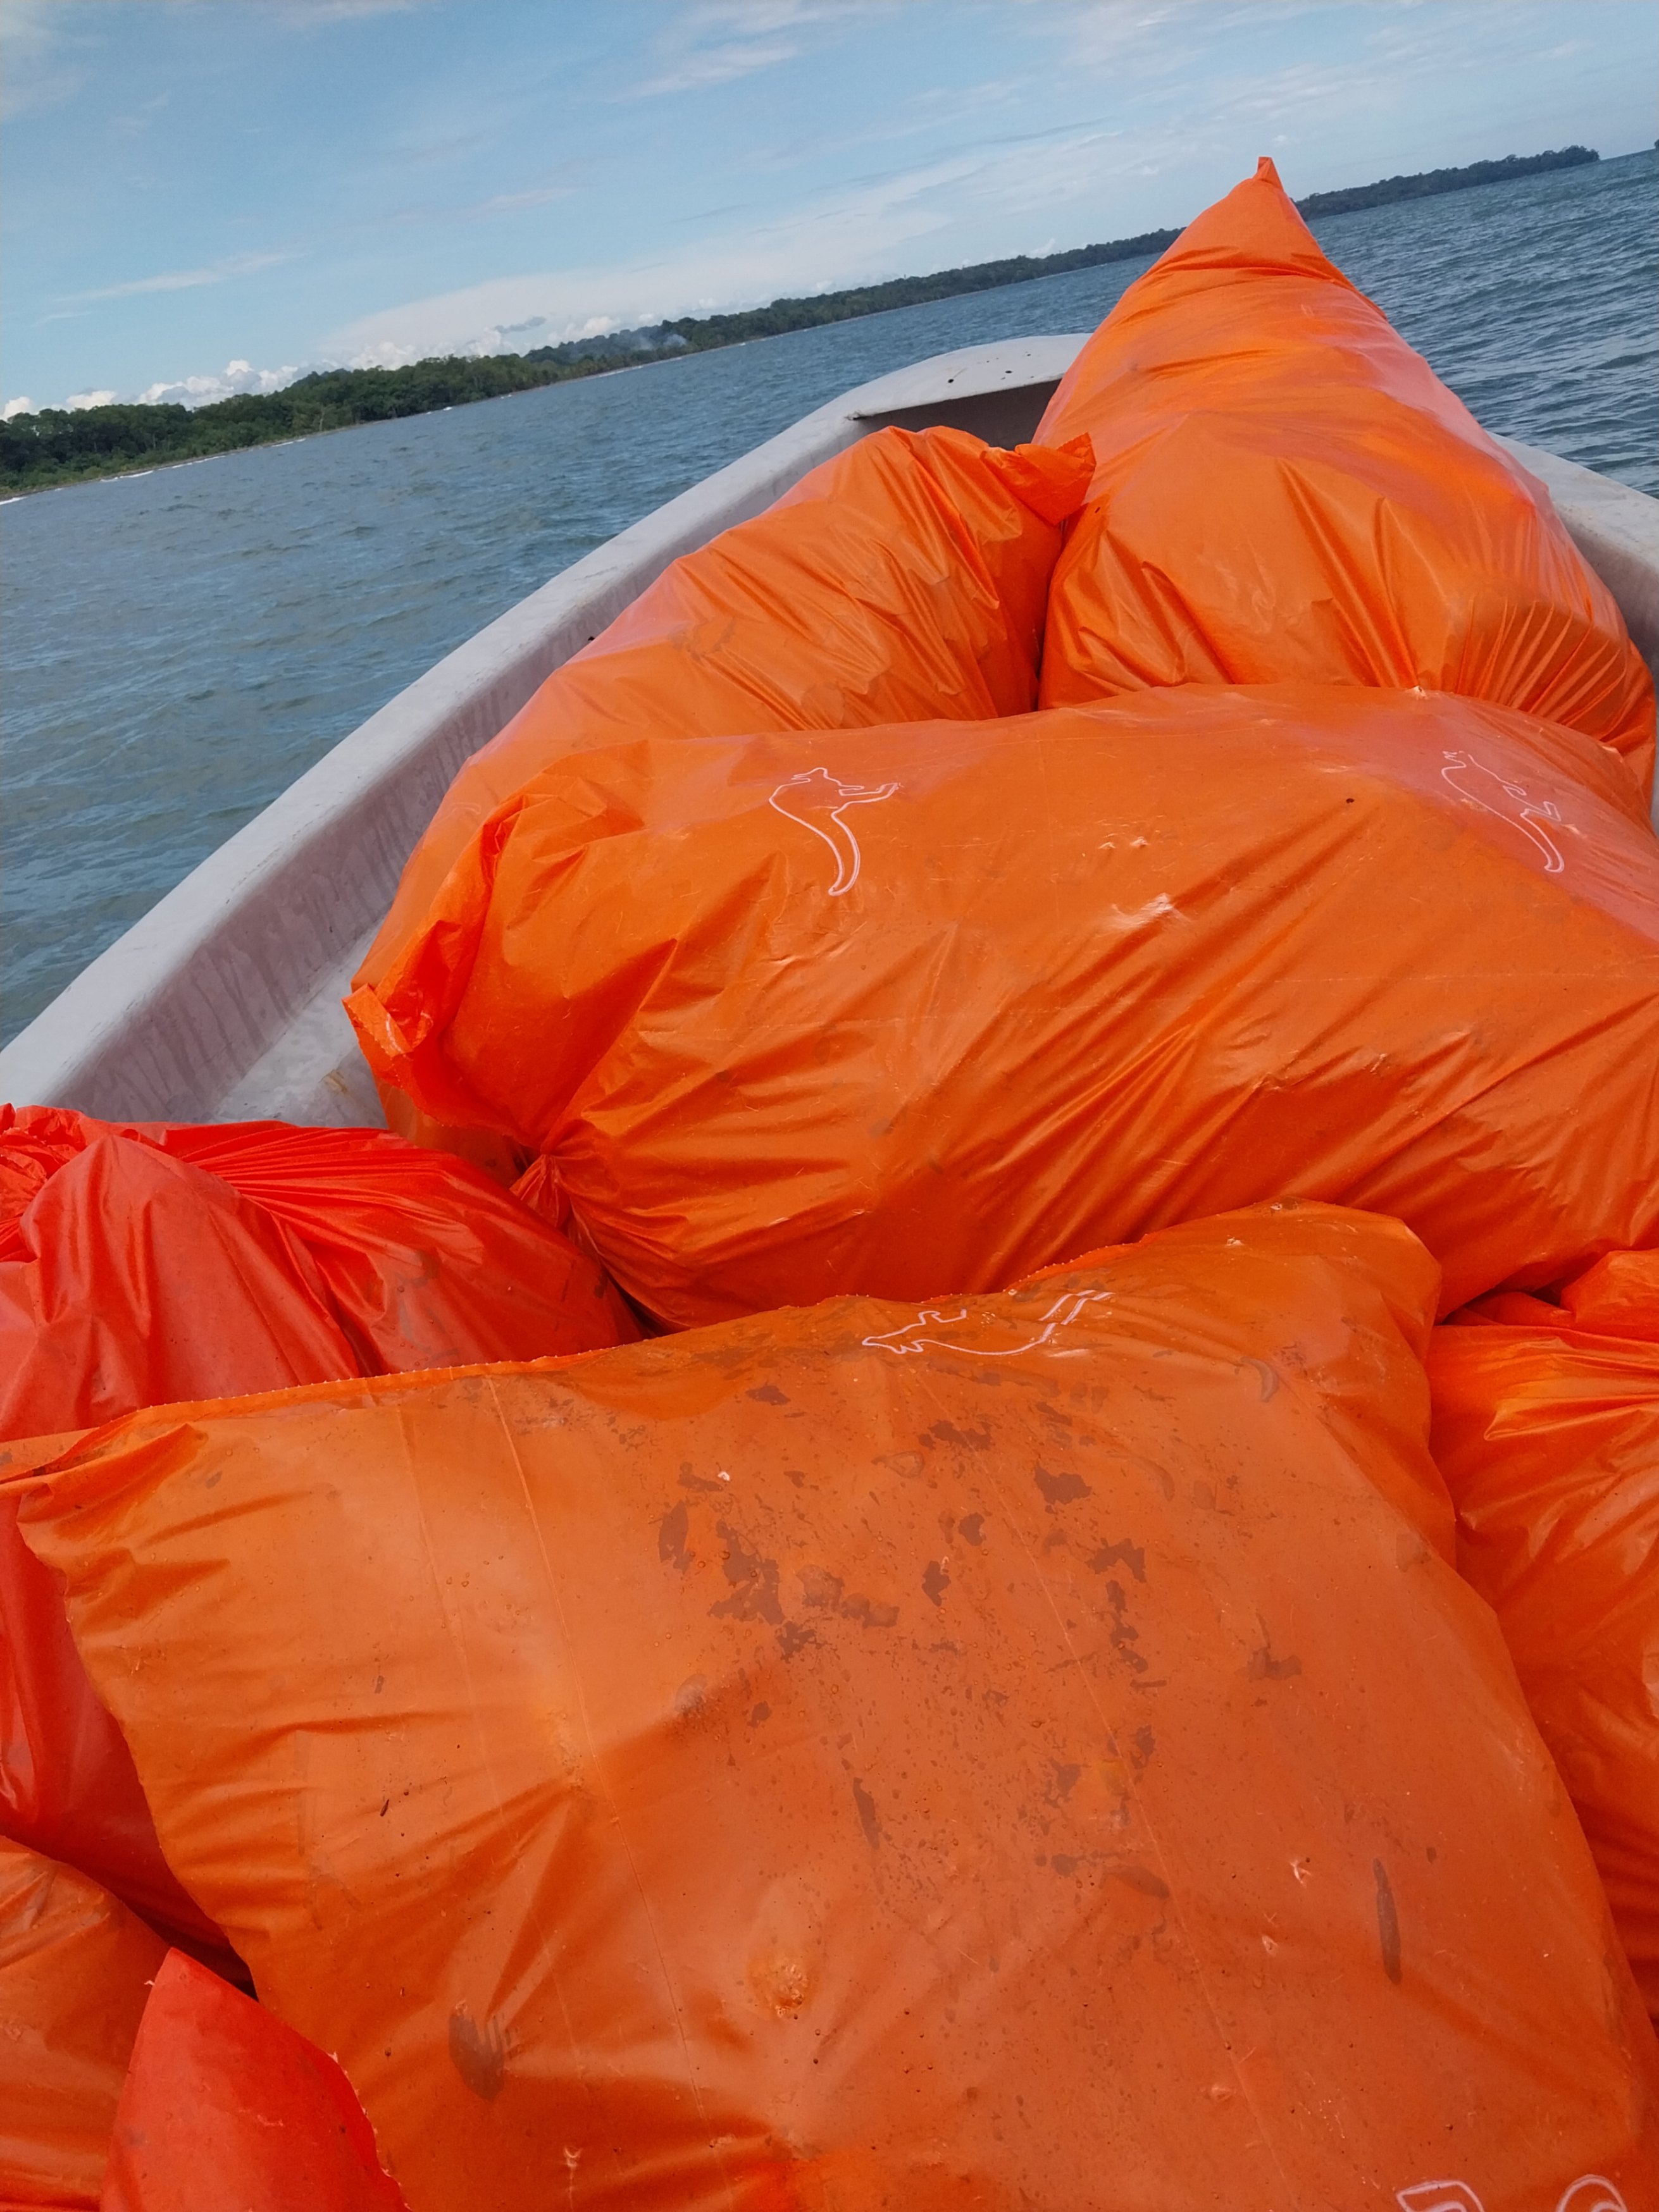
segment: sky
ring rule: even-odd
[[[1659,8],[1653,0],[0,0],[0,396],[8,411],[119,398],[204,399],[277,387],[311,366],[395,364],[441,352],[515,351],[570,337],[1016,253],[1038,253],[1185,222],[1271,153],[1293,194],[1579,141],[1612,155],[1652,144],[1659,83]]]

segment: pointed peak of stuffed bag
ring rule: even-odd
[[[1353,289],[1350,280],[1325,256],[1283,185],[1273,161],[1265,155],[1258,159],[1255,173],[1195,218],[1154,266],[1160,271],[1176,268],[1241,269],[1320,277]]]

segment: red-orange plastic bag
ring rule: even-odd
[[[0,2207],[97,2208],[118,2097],[149,1987],[167,1948],[137,1917],[83,1875],[0,1838]]]
[[[198,1126],[103,1123],[63,1109],[0,1109],[0,1436],[24,1436],[92,1424],[140,1405],[343,1376],[574,1352],[633,1340],[637,1326],[594,1261],[470,1165],[378,1130],[295,1127],[275,1122]]]
[[[765,513],[675,562],[614,623],[549,679],[505,729],[461,769],[406,867],[392,908],[359,974],[377,981],[418,927],[448,872],[499,805],[564,754],[643,734],[660,737],[863,726],[946,716],[969,720],[1034,708],[1047,589],[1066,521],[1082,504],[1093,465],[1088,445],[1002,451],[959,430],[886,428],[814,469]]]
[[[128,1733],[170,1854],[248,1958],[264,2002],[344,2064],[413,2212],[673,2206],[942,2212],[1028,2204],[1089,2212],[1368,2205],[1453,2175],[1495,2212],[1550,2212],[1589,2173],[1645,2203],[1659,2185],[1659,2058],[1590,1862],[1488,1611],[1450,1567],[1450,1506],[1429,1455],[1422,1368],[1436,1270],[1398,1223],[1304,1206],[1181,1227],[1017,1294],[905,1305],[848,1301],[668,1338],[552,1367],[377,1381],[137,1415],[30,1479],[21,1525],[66,1582],[78,1644]]]
[[[1428,1364],[1434,1396],[1434,1448],[1457,1505],[1461,1568],[1496,1611],[1532,1711],[1572,1796],[1607,1889],[1616,1923],[1650,2011],[1659,2016],[1659,1252],[1612,1255],[1562,1293],[1561,1307],[1518,1297],[1492,1303],[1509,1308],[1509,1323],[1437,1329]]]
[[[115,2120],[100,2212],[404,2212],[402,2197],[378,2166],[372,2131],[339,2066],[269,2012],[175,1949],[162,1961],[143,2012]]]
[[[239,1393],[368,1372],[571,1351],[632,1340],[638,1328],[601,1269],[562,1236],[470,1167],[377,1131],[296,1129],[273,1123],[200,1127],[104,1124],[65,1110],[0,1109],[0,1438],[86,1426],[148,1403]],[[162,1861],[125,1747],[88,1685],[67,1632],[60,1595],[16,1535],[14,1505],[0,1504],[0,1831],[81,1868],[180,1941],[217,1957],[216,1934]]]
[[[65,1621],[61,1592],[18,1533],[16,1494],[0,1492],[0,1834],[74,1867],[139,1913],[157,1929],[234,1972],[222,1935],[179,1884],[162,1856],[151,1817],[124,1739],[89,1685]],[[0,1474],[20,1473],[58,1455],[67,1438],[0,1446]]]
[[[1659,1040],[1659,850],[1623,766],[1593,739],[1477,702],[1342,688],[1142,692],[1095,708],[985,723],[620,746],[553,767],[497,817],[396,969],[347,1002],[373,1067],[442,1121],[471,1121],[548,1153],[576,1217],[622,1286],[663,1320],[681,1326],[854,1290],[893,1297],[987,1288],[1146,1228],[1285,1194],[1339,1200],[1404,1217],[1445,1264],[1449,1306],[1510,1279],[1536,1283],[1659,1234],[1659,1128],[1650,1084]]]
[[[1648,792],[1655,752],[1653,684],[1610,594],[1570,541],[1545,489],[1491,436],[1320,250],[1266,159],[1254,176],[1205,213],[1123,296],[1068,373],[1043,419],[1040,438],[1091,435],[1098,461],[1089,501],[1053,577],[1042,676],[1042,704],[1067,704],[1146,685],[1302,680],[1455,690],[1571,724],[1620,750]]]

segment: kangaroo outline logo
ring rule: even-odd
[[[827,892],[833,897],[843,896],[853,887],[862,870],[862,854],[856,836],[842,817],[845,807],[884,800],[895,795],[900,787],[895,782],[875,786],[845,784],[820,766],[792,776],[772,793],[768,802],[776,811],[812,832],[829,847],[837,861],[837,874]]]
[[[1461,750],[1443,752],[1442,780],[1465,801],[1518,827],[1544,856],[1546,874],[1564,872],[1564,860],[1554,840],[1541,825],[1545,821],[1559,825],[1563,817],[1553,801],[1529,799],[1525,785],[1508,781]],[[1461,776],[1477,776],[1486,780],[1485,793],[1456,780]]]
[[[1111,1297],[1110,1291],[1066,1292],[1040,1316],[1040,1333],[1021,1343],[994,1349],[954,1342],[930,1331],[948,1328],[968,1319],[966,1305],[954,1316],[930,1309],[920,1310],[916,1319],[883,1334],[869,1336],[861,1341],[868,1348],[884,1349],[900,1358],[929,1347],[980,1358],[1014,1358],[1046,1345],[1093,1304]]]

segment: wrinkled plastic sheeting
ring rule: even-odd
[[[467,1164],[381,1131],[296,1127],[274,1122],[202,1126],[103,1123],[64,1109],[0,1109],[0,1437],[21,1437],[89,1425],[146,1404],[481,1359],[561,1354],[632,1340],[637,1327],[596,1264],[558,1231]]]
[[[1067,704],[1144,685],[1302,680],[1454,690],[1570,724],[1619,750],[1649,792],[1655,752],[1653,684],[1609,592],[1576,549],[1543,487],[1497,441],[1323,253],[1265,160],[1255,175],[1202,215],[1119,301],[1067,374],[1042,420],[1040,438],[1090,434],[1098,459],[1089,506],[1054,573],[1043,663],[1042,704]]]
[[[1638,2206],[1659,2185],[1659,2057],[1581,1836],[1487,1608],[1452,1569],[1450,1503],[1427,1451],[1426,1343],[1437,1271],[1399,1224],[1318,1206],[1282,1206],[1175,1229],[1011,1295],[905,1304],[842,1300],[540,1368],[376,1381],[137,1415],[26,1480],[21,1526],[65,1581],[78,1644],[130,1737],[170,1856],[235,1937],[272,2009],[344,2064],[413,2212],[632,2205],[957,2209],[1036,2203],[1104,2212],[1394,2202],[1433,2180],[1445,2202],[1551,2212],[1589,2175]]]
[[[401,2197],[379,2166],[371,2130],[339,2066],[269,2012],[175,1949],[162,1963],[144,2009],[117,2112],[100,2212],[406,2212]]]
[[[1438,1329],[1428,1362],[1434,1397],[1434,1448],[1457,1506],[1461,1566],[1496,1612],[1531,1709],[1577,1809],[1650,2013],[1659,2015],[1659,1252],[1613,1254],[1559,1293],[1559,1304],[1514,1294],[1482,1304],[1479,1324]]]
[[[168,1936],[235,1972],[221,1936],[167,1867],[125,1741],[90,1686],[68,1629],[60,1589],[24,1543],[17,1528],[17,1493],[0,1492],[0,1835],[74,1867]],[[53,1439],[36,1445],[0,1445],[0,1477],[58,1455]]]
[[[1083,1250],[1237,1205],[1295,1194],[1400,1215],[1443,1262],[1448,1307],[1505,1282],[1539,1284],[1659,1233],[1659,1129],[1650,1080],[1659,1045],[1659,850],[1623,765],[1583,734],[1454,695],[1285,686],[1144,691],[1095,707],[982,723],[621,746],[555,765],[499,813],[380,990],[350,1002],[370,1064],[441,1121],[480,1125],[548,1156],[576,1218],[625,1290],[663,1321],[685,1326],[852,1291],[897,1297],[991,1289]]]
[[[246,1126],[109,1125],[61,1109],[0,1109],[0,1438],[79,1428],[152,1404],[467,1360],[565,1352],[633,1340],[638,1327],[601,1268],[568,1239],[472,1169],[381,1132]],[[59,1592],[16,1534],[15,1499],[0,1499],[0,1832],[80,1868],[188,1947],[235,1972],[214,1927],[175,1881],[161,1852],[125,1742],[93,1692],[70,1638]]]
[[[165,1956],[166,1944],[136,1916],[86,1876],[0,1838],[0,2207],[39,2206],[89,2212],[98,2205],[117,2101],[150,1982]]]
[[[405,871],[394,902],[357,978],[374,984],[399,957],[454,866],[504,800],[563,756],[649,732],[659,737],[858,726],[945,716],[970,720],[1034,708],[1048,586],[1067,520],[1083,503],[1093,463],[1086,441],[1064,450],[994,448],[965,432],[941,427],[915,434],[892,428],[874,434],[811,471],[769,510],[676,561],[604,633],[549,678],[523,709],[460,770]]]

